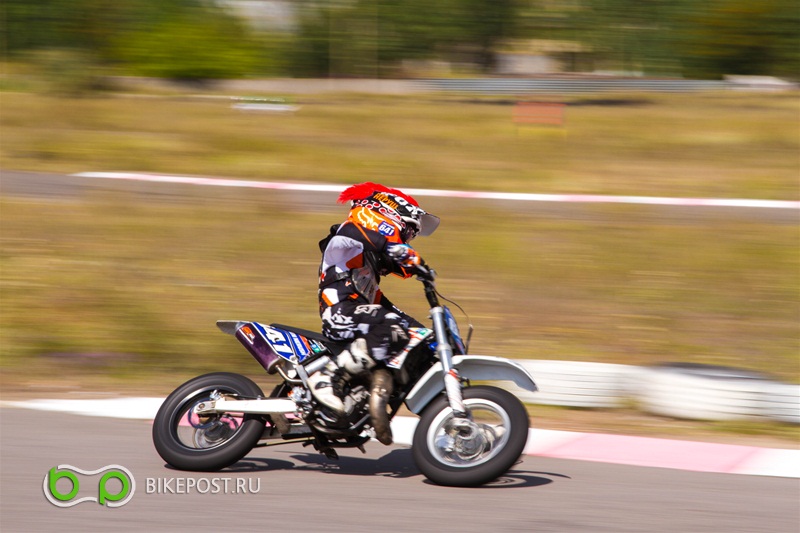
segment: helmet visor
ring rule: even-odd
[[[439,217],[428,213],[424,213],[421,217],[420,221],[421,227],[419,235],[422,236],[429,236],[438,228],[440,221]]]

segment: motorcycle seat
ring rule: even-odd
[[[350,343],[349,341],[343,341],[339,342],[330,340],[321,333],[296,327],[275,323],[273,323],[269,326],[279,329],[292,332],[309,339],[315,340],[325,345],[334,353],[338,353],[345,349]]]

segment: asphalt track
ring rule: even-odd
[[[553,458],[588,461],[637,466],[667,468],[699,472],[800,478],[800,449],[782,449],[670,439],[544,429],[532,427],[523,454]],[[163,402],[162,397],[115,397],[112,393],[101,399],[42,399],[0,402],[0,407],[13,407],[98,417],[133,419],[152,421]],[[416,416],[398,416],[391,421],[395,444],[410,446],[419,420]]]
[[[220,473],[206,474],[174,471],[165,466],[152,447],[149,422],[5,408],[0,409],[0,526],[4,532],[31,531],[201,531],[205,530],[358,532],[375,531],[410,532],[426,531],[451,532],[796,532],[800,523],[800,483],[797,479],[702,473],[527,456],[499,481],[478,489],[447,488],[430,484],[415,468],[409,448],[370,443],[364,456],[357,450],[344,451],[336,463],[298,444],[256,450],[234,466]],[[126,505],[113,509],[89,502],[66,508],[55,507],[44,497],[43,480],[50,468],[63,464],[91,470],[116,463],[130,469],[136,481],[136,492]],[[230,481],[231,488],[244,478],[248,484],[245,493],[180,490],[190,477],[195,483],[202,478]],[[148,480],[174,479],[165,491],[148,490]],[[88,481],[81,486],[81,495],[93,489]]]

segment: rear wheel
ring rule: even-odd
[[[157,413],[153,426],[153,441],[159,455],[170,465],[180,470],[205,471],[216,471],[235,463],[246,455],[258,441],[264,430],[265,422],[264,418],[238,413],[225,413],[199,417],[192,410],[200,403],[209,401],[215,391],[224,396],[251,398],[263,396],[261,389],[250,378],[232,373],[212,373],[195,378],[185,383],[168,396]]]
[[[463,389],[463,399],[469,415],[467,420],[455,417],[445,395],[441,395],[424,410],[413,438],[413,456],[418,468],[430,480],[440,485],[459,486],[478,486],[491,481],[505,473],[519,458],[527,442],[529,422],[527,413],[521,402],[512,394],[499,388],[486,386],[476,386]]]

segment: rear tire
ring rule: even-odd
[[[476,386],[463,389],[464,403],[474,424],[470,429],[474,431],[472,436],[467,436],[453,427],[454,417],[446,396],[442,394],[425,408],[414,434],[412,451],[416,465],[427,478],[440,485],[467,487],[479,486],[494,480],[509,470],[521,455],[528,438],[529,418],[524,406],[514,395],[502,389],[488,386]]]
[[[181,470],[200,471],[216,471],[235,463],[247,455],[260,438],[265,428],[265,418],[252,415],[237,415],[221,414],[201,419],[191,413],[192,407],[200,402],[209,400],[213,391],[250,398],[264,396],[259,386],[247,377],[232,373],[211,373],[190,380],[179,387],[165,399],[155,418],[152,431],[155,448],[164,461],[173,467]]]

